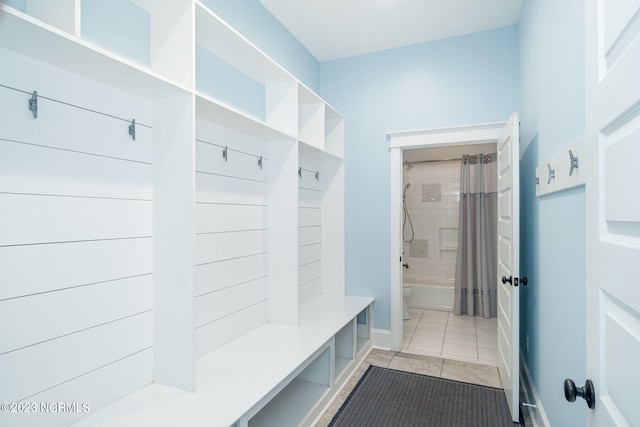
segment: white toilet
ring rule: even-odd
[[[403,282],[403,319],[405,320],[409,320],[410,318],[410,314],[408,310],[407,300],[412,294],[412,287],[411,283]]]

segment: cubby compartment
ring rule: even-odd
[[[313,92],[301,84],[298,84],[298,140],[324,151],[325,121],[325,103]]]
[[[325,151],[330,154],[339,158],[342,158],[344,154],[344,119],[338,112],[328,105],[325,105]]]
[[[197,92],[225,107],[265,123],[271,127],[289,135],[296,135],[297,99],[297,91],[296,80],[287,72],[263,53],[250,42],[200,3],[196,3],[195,35],[196,53],[195,71]]]
[[[354,359],[355,355],[355,338],[354,334],[355,326],[354,321],[351,321],[341,329],[335,336],[335,377],[336,379],[340,378],[350,364]]]
[[[27,13],[32,12],[33,16],[24,13],[0,2],[0,14],[2,21],[0,28],[0,46],[78,75],[107,85],[111,88],[156,101],[189,93],[193,83],[190,72],[192,59],[190,45],[192,41],[187,37],[172,38],[163,43],[163,37],[169,37],[168,33],[158,34],[154,29],[155,19],[162,19],[163,13],[169,13],[173,22],[178,29],[177,33],[190,32],[192,25],[191,20],[184,17],[192,10],[191,2],[187,0],[171,3],[171,7],[159,10],[160,6],[150,1],[152,9],[148,9],[152,34],[151,45],[157,47],[150,52],[151,67],[141,65],[123,57],[120,52],[112,52],[80,38],[80,34],[73,35],[75,31],[60,30],[59,25],[50,22],[70,19],[75,24],[80,21],[80,11],[75,7],[79,2],[55,2],[44,0],[38,1],[26,0]],[[29,6],[39,4],[37,11]],[[52,97],[51,93],[41,95]]]
[[[370,311],[370,307],[368,307],[360,312],[356,318],[356,354],[358,354],[365,349],[371,346],[371,342],[370,340],[371,334]]]
[[[78,13],[77,0],[63,0],[54,2],[50,0],[4,0],[4,4],[47,24],[72,35],[76,35],[77,30],[77,22],[76,17]]]
[[[248,421],[248,427],[295,427],[307,419],[310,412],[328,391],[331,385],[330,370],[330,349],[328,345],[322,352],[309,363],[306,367]]]

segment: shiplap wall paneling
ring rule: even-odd
[[[304,145],[300,143],[299,163],[297,167],[301,168],[298,178],[298,270],[299,302],[305,302],[322,293],[322,251],[323,247],[322,234],[322,182],[325,178],[318,153]]]
[[[0,202],[0,334],[3,338],[0,348],[0,367],[6,387],[0,387],[1,401],[60,402],[87,402],[95,410],[152,382],[153,358],[153,196],[152,129],[153,103],[113,89],[9,51],[0,49],[0,62],[13,66],[0,68]],[[47,420],[46,425],[65,425],[82,417],[84,413],[66,413]],[[0,414],[0,425],[33,425],[34,420]],[[31,89],[41,94],[37,119],[27,107]],[[135,142],[128,133],[128,120],[135,116],[139,123]]]
[[[267,196],[269,160],[266,143],[259,138],[236,131],[209,120],[210,116],[205,114],[196,121],[196,197],[195,201],[197,253],[196,272],[196,339],[197,355],[201,356],[268,321],[267,285],[268,275],[267,235],[268,231],[267,214],[268,205]],[[226,149],[226,159],[222,154]]]

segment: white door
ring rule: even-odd
[[[640,0],[587,0],[586,5],[586,145],[587,149],[586,192],[586,245],[587,335],[586,356],[587,378],[593,381],[595,392],[595,406],[588,413],[588,424],[592,426],[640,426],[640,406],[638,402],[637,385],[640,380],[640,283],[637,269],[640,264],[640,106]],[[582,386],[586,379],[574,378],[576,386]],[[581,398],[574,404],[585,404]]]
[[[513,421],[519,421],[519,258],[519,121],[517,113],[513,113],[497,142],[498,165],[498,225],[497,250],[498,307],[497,311],[498,323],[498,368]]]

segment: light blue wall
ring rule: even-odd
[[[521,272],[529,277],[529,286],[521,288],[521,347],[551,426],[586,425],[586,406],[580,402],[571,404],[565,401],[563,391],[564,378],[572,378],[579,384],[584,384],[586,339],[585,320],[585,200],[584,187],[539,198],[535,196],[534,173],[536,166],[572,142],[584,132],[584,3],[579,0],[556,1],[550,0],[526,0],[524,4],[519,29],[521,84],[520,96],[521,142],[521,187],[522,235]],[[526,334],[529,334],[529,351],[526,350]]]
[[[98,0],[81,0],[81,37],[133,61],[148,66],[150,65],[150,18],[147,12],[128,0],[112,0],[108,1]]]
[[[202,0],[202,3],[213,11],[264,52],[312,90],[318,92],[318,73],[319,63],[311,53],[257,0]]]
[[[511,113],[518,110],[518,74],[517,27],[506,27],[501,29],[322,63],[320,67],[320,95],[345,116],[346,268],[347,294],[374,296],[373,328],[390,330],[390,183],[387,132],[395,131],[488,122],[506,121]]]

